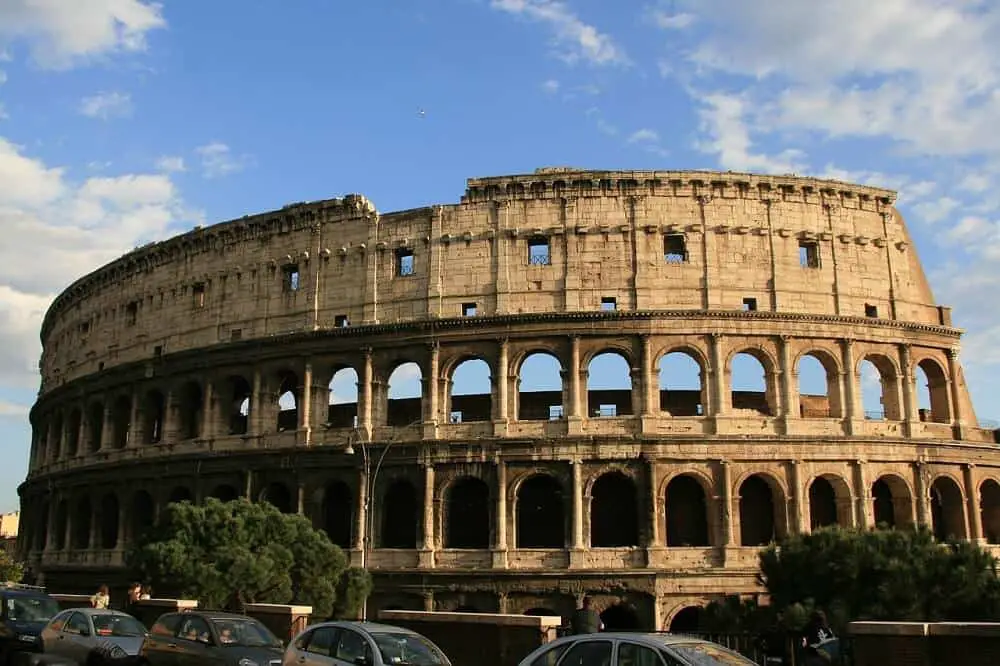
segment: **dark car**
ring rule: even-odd
[[[65,610],[56,615],[40,633],[45,654],[62,656],[74,663],[90,666],[129,666],[133,664],[146,634],[146,629],[137,619],[123,612],[107,609],[78,608]]]
[[[23,658],[23,654],[42,653],[42,646],[40,635],[42,630],[50,619],[58,613],[60,609],[57,601],[46,594],[43,588],[7,583],[0,586],[0,602],[3,606],[0,610],[0,666],[4,666],[31,661]]]
[[[257,620],[246,616],[214,611],[186,611],[161,615],[150,629],[141,647],[139,663],[151,666],[199,666],[203,664],[212,664],[232,666],[278,666],[283,654],[283,643],[265,626]]]
[[[333,666],[352,665],[375,666],[451,666],[451,662],[433,642],[418,633],[406,628],[370,622],[337,621],[321,623],[309,627],[293,639],[285,653],[281,666]]]
[[[665,633],[653,633],[609,632],[605,633],[574,635],[557,639],[538,648],[520,662],[518,666],[577,666],[593,664],[613,664],[617,666],[756,666],[754,662],[739,654],[712,642],[690,637]]]

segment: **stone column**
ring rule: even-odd
[[[434,567],[434,554],[436,543],[434,512],[435,498],[435,477],[433,464],[424,464],[424,490],[423,513],[423,541],[420,556],[420,564],[422,568]]]
[[[855,366],[854,343],[853,339],[843,339],[840,341],[841,347],[843,375],[843,405],[845,425],[845,434],[853,435],[857,429],[856,424],[859,412],[858,397],[858,374]]]
[[[99,444],[95,449],[102,450],[109,447],[112,444],[111,439],[113,435],[113,400],[105,401],[103,414],[102,425]]]
[[[358,508],[355,529],[355,541],[354,548],[360,552],[366,550],[370,537],[374,535],[368,535],[368,495],[369,491],[368,482],[368,477],[363,469],[359,471],[358,480]]]
[[[373,366],[372,350],[369,346],[362,349],[364,356],[358,394],[359,398],[358,413],[358,424],[365,441],[371,441],[372,429],[373,402],[372,398]]]
[[[509,370],[509,344],[507,338],[502,338],[499,344],[496,374],[496,393],[497,403],[495,412],[497,420],[505,423],[508,419],[509,403],[509,389],[510,385]]]
[[[439,386],[440,382],[439,365],[439,361],[440,349],[438,343],[433,343],[429,346],[428,377],[424,384],[426,400],[425,423],[432,424],[437,424],[440,418],[440,410],[439,403],[440,393]]]
[[[967,501],[967,518],[968,528],[967,533],[972,541],[984,543],[980,507],[979,489],[977,486],[975,478],[975,464],[968,463],[963,466],[963,472],[965,489],[965,493]]]
[[[573,500],[572,519],[572,548],[575,550],[582,550],[585,548],[583,519],[583,487],[581,463],[579,460],[571,461],[572,471],[572,496]]]
[[[661,507],[661,498],[659,494],[659,483],[658,466],[655,460],[649,460],[647,463],[647,472],[649,488],[650,512],[651,519],[649,537],[649,546],[652,548],[658,548],[663,546],[663,539],[661,531],[661,518],[663,518]]]
[[[965,420],[964,407],[962,399],[960,368],[958,361],[958,350],[954,348],[948,350],[948,369],[950,381],[953,425],[954,437],[957,440],[964,439]]]
[[[569,401],[567,415],[570,420],[579,420],[581,417],[581,387],[580,348],[580,341],[579,336],[573,336],[570,338],[571,344],[569,366],[567,370],[569,377]]]
[[[900,377],[902,393],[902,410],[901,419],[904,423],[905,432],[907,436],[912,436],[915,423],[919,421],[919,416],[916,409],[916,402],[914,398],[914,378],[911,365],[911,350],[909,344],[899,344],[900,371]]]
[[[643,401],[640,414],[647,417],[656,415],[659,411],[659,384],[653,365],[653,353],[651,349],[650,335],[641,335],[640,339],[641,343],[641,378]]]
[[[778,340],[780,388],[781,406],[780,414],[786,420],[799,418],[800,414],[798,407],[797,375],[796,369],[791,362],[788,336],[779,336]]]
[[[925,465],[922,461],[918,461],[915,466],[915,481],[914,485],[917,505],[916,507],[917,521],[919,525],[930,527],[932,526],[931,513],[929,503],[929,489],[926,482],[925,475]]]
[[[215,429],[216,419],[214,411],[214,385],[210,377],[206,377],[204,383],[202,411],[202,419],[200,431],[200,435],[201,439],[211,439],[215,434]]]
[[[249,434],[253,436],[260,436],[263,434],[262,405],[263,378],[259,369],[255,369],[253,376],[252,392],[250,400],[249,427]]]
[[[116,539],[115,550],[122,550],[125,545],[126,530],[128,522],[128,506],[126,502],[119,502],[118,521]]]
[[[786,505],[791,506],[793,514],[785,522],[793,533],[803,534],[810,531],[811,521],[806,519],[810,509],[807,494],[802,484],[800,470],[800,461],[792,460],[789,467],[789,490],[792,495],[791,501]]]
[[[713,333],[709,335],[709,361],[711,365],[711,381],[712,385],[711,396],[711,407],[708,413],[713,416],[722,416],[730,412],[730,398],[726,389],[728,383],[726,379],[727,370],[722,360],[721,347],[721,334]]]
[[[716,482],[719,489],[719,502],[721,522],[721,538],[723,547],[736,547],[738,543],[733,524],[734,500],[732,489],[732,471],[729,462],[721,459],[718,464],[720,479]]]
[[[312,424],[313,382],[313,367],[311,361],[307,361],[304,365],[303,372],[302,383],[297,400],[298,420],[298,430],[301,432],[298,438],[300,443],[308,447],[311,443]]]
[[[871,495],[871,488],[865,472],[865,460],[856,460],[853,464],[853,480],[855,501],[854,516],[854,526],[863,529],[870,529],[875,525],[874,513],[874,499]]]
[[[493,556],[493,568],[507,568],[508,541],[507,536],[507,471],[506,464],[501,458],[495,462],[497,479],[496,490],[496,537]]]

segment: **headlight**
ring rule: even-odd
[[[238,663],[238,666],[260,666],[257,662],[251,659],[247,658],[241,658]]]
[[[22,635],[18,635],[18,640],[25,642],[33,643],[38,641],[39,637],[34,635],[24,634],[20,634]]]

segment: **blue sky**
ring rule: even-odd
[[[16,508],[16,486],[25,474],[29,435],[25,417],[37,388],[38,324],[50,297],[74,278],[142,242],[215,221],[305,201],[360,191],[384,211],[458,200],[467,177],[523,172],[554,164],[603,169],[714,168],[828,176],[895,188],[940,302],[954,306],[956,323],[967,330],[963,358],[980,418],[1000,418],[997,336],[1000,313],[987,304],[1000,285],[998,220],[1000,159],[1000,32],[1000,6],[986,0],[835,0],[746,2],[742,0],[463,0],[253,3],[219,0],[210,3],[83,0],[66,3],[1,0],[0,10],[0,278],[0,511]]]

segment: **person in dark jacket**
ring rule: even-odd
[[[584,597],[580,608],[576,609],[571,618],[571,630],[573,634],[584,634],[597,633],[604,630],[604,625],[600,618],[599,614],[591,606],[591,599],[588,597]]]
[[[823,611],[819,610],[813,612],[807,627],[803,641],[806,657],[805,662],[806,666],[818,666],[832,663],[839,657],[839,641],[831,628]]]

